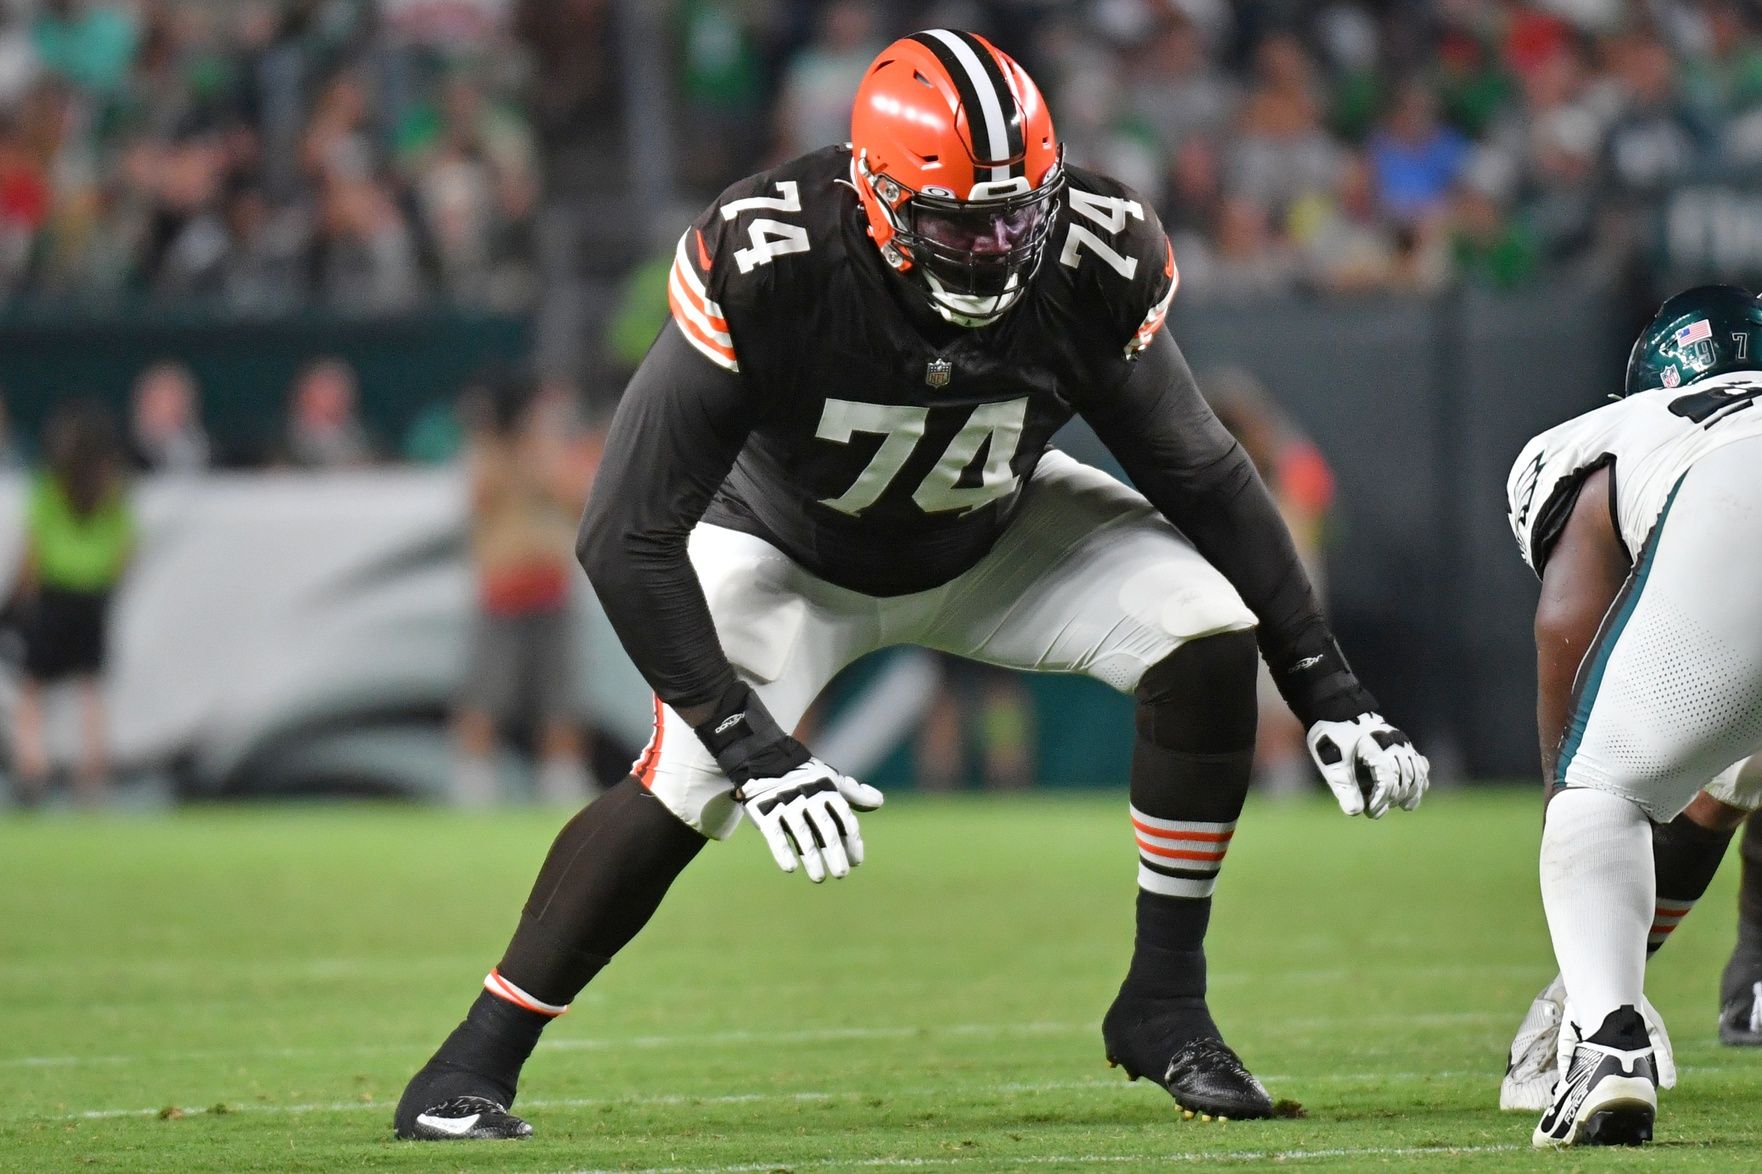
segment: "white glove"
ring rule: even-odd
[[[829,875],[840,879],[863,860],[864,850],[855,812],[876,810],[885,800],[880,790],[844,775],[819,760],[815,758],[779,777],[752,778],[735,790],[734,796],[766,839],[778,867],[792,874],[800,863],[813,883],[820,883]]]
[[[1371,819],[1380,818],[1394,804],[1411,811],[1418,806],[1428,785],[1429,761],[1414,748],[1406,735],[1375,713],[1364,713],[1350,721],[1317,721],[1308,731],[1307,744],[1312,757],[1346,815],[1368,814]]]

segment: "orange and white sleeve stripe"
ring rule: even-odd
[[[499,970],[493,969],[485,976],[484,987],[490,994],[524,1009],[552,1018],[562,1015],[568,1010],[568,1005],[555,1005],[540,1001],[500,975]]]
[[[711,361],[732,372],[740,371],[727,322],[718,303],[707,296],[707,290],[691,255],[689,242],[694,240],[701,254],[703,250],[702,240],[696,229],[689,229],[679,242],[668,282],[669,302],[674,317],[687,340]]]
[[[1150,309],[1145,318],[1125,347],[1125,357],[1130,358],[1149,346],[1164,323],[1173,298],[1180,283],[1180,275],[1174,261],[1171,244],[1166,241],[1167,257],[1164,274],[1170,279],[1169,287],[1160,301]]]

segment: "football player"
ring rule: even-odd
[[[654,736],[630,776],[565,826],[544,863],[510,945],[463,1022],[407,1087],[394,1121],[402,1138],[517,1137],[531,1130],[510,1112],[520,1068],[545,1027],[649,919],[672,881],[704,845],[751,819],[782,871],[842,878],[865,858],[857,814],[881,806],[882,795],[818,759],[789,733],[822,687],[846,664],[884,645],[914,644],[1010,668],[1087,674],[1137,698],[1129,812],[1139,860],[1136,952],[1102,1029],[1106,1056],[1133,1077],[1148,1076],[1192,1112],[1249,1119],[1272,1113],[1267,1093],[1227,1045],[1207,1008],[1203,945],[1213,892],[1248,787],[1255,735],[1257,646],[1307,730],[1309,747],[1349,816],[1418,804],[1429,764],[1380,713],[1336,646],[1276,510],[1247,458],[1209,412],[1163,322],[1179,280],[1169,244],[1150,207],[1118,182],[1065,164],[1050,114],[1030,76],[983,37],[938,28],[893,42],[866,71],[855,100],[851,143],[816,151],[734,185],[680,237],[670,280],[672,316],[624,393],[580,537],[579,554],[615,629],[657,695]],[[1053,433],[1080,412],[1133,475],[1136,491],[1047,447]]]
[[[1533,1141],[1536,1145],[1635,1144],[1651,1139],[1661,1058],[1648,1033],[1642,989],[1648,947],[1657,948],[1708,885],[1735,825],[1762,797],[1734,765],[1762,747],[1762,629],[1751,618],[1762,589],[1762,474],[1762,413],[1753,409],[1762,391],[1762,307],[1748,290],[1715,285],[1687,291],[1667,300],[1630,352],[1624,398],[1547,431],[1525,446],[1507,482],[1510,520],[1522,553],[1543,584],[1535,622],[1538,655],[1538,720],[1548,797],[1540,863],[1542,897],[1563,985],[1562,1062]]]
[[[1656,892],[1654,919],[1646,942],[1648,962],[1682,923],[1712,881],[1738,823],[1746,824],[1740,844],[1741,870],[1737,943],[1721,977],[1717,1037],[1728,1047],[1762,1046],[1762,825],[1749,817],[1762,799],[1762,764],[1751,759],[1720,774],[1673,822],[1653,827],[1653,862]],[[1500,1088],[1500,1109],[1538,1112],[1548,1107],[1570,1035],[1560,1030],[1567,1017],[1564,987],[1558,975],[1535,997],[1510,1046],[1506,1073]],[[1660,1088],[1674,1088],[1676,1076],[1671,1040],[1657,1011],[1644,999],[1640,1005],[1655,1052],[1654,1060]],[[1596,622],[1581,614],[1576,628],[1587,642]]]

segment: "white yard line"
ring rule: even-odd
[[[852,1041],[975,1036],[1022,1037],[1076,1035],[1099,1031],[1095,1022],[1016,1022],[1000,1024],[959,1023],[953,1024],[826,1027],[781,1031],[743,1029],[687,1034],[656,1034],[621,1037],[557,1037],[540,1042],[541,1051],[595,1051],[629,1049],[835,1043]],[[53,1068],[221,1060],[403,1054],[429,1050],[432,1039],[400,1044],[364,1044],[335,1047],[302,1046],[278,1048],[203,1049],[133,1054],[0,1057],[0,1068],[23,1067]],[[1426,1026],[1452,1026],[1474,1024],[1503,1024],[1512,1017],[1504,1012],[1446,1012],[1406,1016],[1403,1024]],[[1285,1026],[1299,1031],[1385,1021],[1388,1011],[1359,1015],[1303,1017],[1286,1021]]]
[[[520,1099],[520,1109],[590,1108],[607,1106],[634,1107],[697,1105],[727,1105],[763,1102],[813,1102],[866,1099],[878,1095],[872,1090],[849,1090],[841,1091],[805,1091],[716,1095],[662,1094],[598,1098]],[[227,1105],[227,1111],[257,1114],[297,1114],[370,1110],[389,1112],[393,1105],[383,1102],[338,1101],[325,1103]],[[1123,1078],[1059,1082],[1031,1083],[1013,1082],[963,1087],[964,1092],[994,1095],[1123,1086]],[[159,1115],[165,1108],[145,1109],[101,1109],[68,1114],[64,1119],[104,1119]],[[895,1090],[890,1095],[901,1098],[946,1095],[950,1090],[947,1085]],[[179,1112],[192,1116],[207,1113],[207,1108],[179,1108]]]
[[[883,1095],[869,1088],[837,1091],[808,1090],[733,1094],[641,1094],[596,1098],[523,1098],[517,1103],[521,1110],[572,1109],[610,1107],[636,1108],[678,1106],[708,1106],[756,1103],[812,1103],[844,1100],[938,1098],[957,1092],[980,1097],[1127,1088],[1122,1073],[1109,1076],[1065,1081],[925,1085],[896,1089]],[[1262,1079],[1269,1084],[1303,1087],[1328,1084],[1375,1083],[1473,1079],[1487,1081],[1489,1106],[1493,1104],[1494,1077],[1481,1070],[1403,1071],[1369,1070],[1321,1073],[1309,1075],[1269,1074]],[[292,1104],[225,1102],[227,1113],[294,1115],[326,1112],[391,1111],[390,1102],[351,1100]],[[63,1115],[64,1120],[97,1120],[155,1116],[165,1112],[165,1107],[86,1110]],[[176,1107],[184,1116],[199,1116],[211,1112],[207,1107]],[[1144,1081],[1147,1093],[1155,1087]]]
[[[769,1171],[850,1168],[897,1169],[981,1166],[1095,1165],[1099,1166],[1152,1163],[1244,1164],[1349,1158],[1436,1157],[1527,1151],[1530,1147],[1513,1144],[1490,1145],[1383,1147],[1343,1147],[1308,1150],[1291,1150],[1183,1152],[1155,1155],[1002,1155],[984,1152],[960,1156],[913,1158],[849,1158],[794,1160],[738,1164],[631,1168],[569,1169],[548,1174],[758,1174]]]
[[[1001,1024],[960,1023],[922,1026],[832,1027],[777,1031],[742,1029],[691,1034],[662,1034],[622,1037],[563,1037],[541,1041],[540,1050],[552,1051],[642,1049],[763,1044],[804,1044],[870,1040],[979,1036],[1022,1037],[1074,1034],[1098,1029],[1092,1024],[1035,1022]],[[412,1053],[431,1049],[432,1039],[404,1044],[315,1047],[212,1049],[133,1055],[63,1056],[31,1056],[0,1059],[0,1067],[59,1067],[237,1059],[245,1057],[286,1058],[312,1056],[347,1056]]]

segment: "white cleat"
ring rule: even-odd
[[[1657,1112],[1657,1085],[1653,1065],[1653,1052],[1644,1021],[1636,1009],[1628,1005],[1611,1012],[1597,1032],[1575,1045],[1565,1074],[1555,1088],[1552,1100],[1533,1133],[1532,1144],[1539,1149],[1580,1145],[1639,1145],[1651,1141]]]
[[[1509,1049],[1507,1070],[1501,1084],[1499,1106],[1501,1110],[1540,1112],[1547,1108],[1560,1071],[1559,1052],[1560,1028],[1564,1019],[1565,993],[1562,979],[1558,975],[1535,998],[1520,1025]]]
[[[1566,1018],[1565,995],[1562,981],[1558,975],[1535,997],[1509,1048],[1507,1071],[1500,1086],[1500,1110],[1538,1112],[1548,1109],[1567,1048],[1560,1029]],[[1660,1013],[1644,998],[1639,1005],[1654,1052],[1653,1064],[1658,1087],[1671,1090],[1678,1083],[1672,1043]]]

